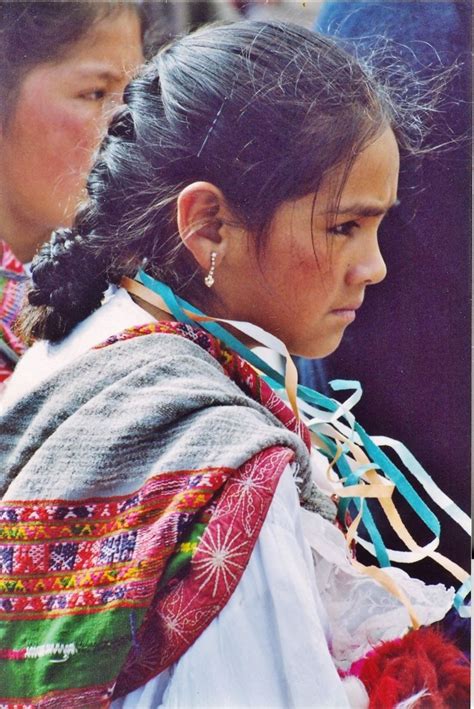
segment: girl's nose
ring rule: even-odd
[[[375,237],[371,246],[365,245],[358,258],[354,260],[348,269],[346,276],[346,281],[348,285],[368,285],[380,283],[386,277],[387,269],[378,244],[378,239]]]

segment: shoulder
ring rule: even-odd
[[[198,344],[179,335],[160,332],[146,332],[147,326],[140,326],[141,334],[132,336],[131,331],[125,331],[121,334],[73,359],[56,371],[51,372],[25,392],[19,392],[2,408],[5,414],[15,408],[15,416],[26,417],[30,420],[41,412],[49,417],[54,413],[55,422],[63,421],[73,416],[90,418],[100,416],[120,423],[120,427],[145,425],[148,420],[162,425],[171,420],[176,421],[194,412],[217,407],[245,407],[249,410],[259,408],[225,373],[220,364]]]
[[[161,329],[155,322],[136,328],[131,328],[109,339],[86,354],[82,359],[81,367],[98,367],[100,372],[104,368],[104,375],[108,378],[115,376],[120,377],[134,378],[135,373],[139,372],[140,386],[144,385],[148,379],[155,384],[160,381],[190,379],[203,383],[209,378],[214,382],[228,380],[220,364],[202,347],[197,342],[182,336],[167,328]]]

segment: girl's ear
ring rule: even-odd
[[[226,251],[231,228],[227,221],[232,221],[232,216],[228,209],[222,192],[213,184],[206,182],[195,182],[186,187],[180,194],[177,201],[177,220],[178,230],[183,243],[193,255],[196,261],[204,271],[208,271],[211,263],[211,253],[216,252],[215,258],[217,266],[222,260]]]

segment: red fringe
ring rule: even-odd
[[[370,698],[369,709],[390,709],[400,702],[409,698],[422,690],[426,690],[427,694],[416,702],[417,709],[444,709],[448,708],[462,709],[470,706],[469,693],[470,670],[468,662],[460,650],[432,628],[423,628],[411,632],[403,638],[383,643],[367,655],[362,662],[354,663],[349,674],[357,674],[365,686]]]

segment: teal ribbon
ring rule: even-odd
[[[461,617],[467,618],[471,617],[470,608],[464,601],[471,592],[471,578],[468,578],[462,585],[455,594],[453,602],[453,606],[458,612]]]
[[[429,508],[405,476],[392,461],[375,443],[356,420],[353,424],[353,431],[357,434],[373,464],[370,469],[380,469],[394,485],[418,516],[436,537],[440,536],[441,526],[437,517]],[[275,390],[285,390],[284,376],[244,345],[237,338],[216,322],[200,322],[199,326],[205,329],[224,343],[257,369],[264,373],[264,380]],[[177,321],[186,323],[194,327],[198,324],[186,315],[185,309],[200,317],[204,315],[201,311],[175,294],[168,285],[157,280],[140,270],[136,279],[162,298]],[[343,498],[340,503],[340,514],[344,516],[350,503],[354,504],[358,514],[362,507],[361,519],[375,549],[377,561],[381,567],[391,566],[387,549],[367,504],[363,506],[361,498]],[[298,385],[297,394],[300,399],[325,411],[333,413],[340,408],[340,403],[303,385]],[[343,452],[336,463],[336,471],[345,486],[357,484],[360,476],[366,469],[360,468],[353,472]],[[429,476],[413,455],[402,446],[406,453],[411,465],[407,465],[416,478],[423,480]],[[457,592],[454,605],[462,615],[463,611],[463,602],[470,590],[469,582],[465,582]],[[359,382],[339,380],[330,381],[333,390],[339,391],[360,388]],[[330,453],[324,453],[327,458],[336,456],[337,446],[333,441],[319,432],[316,424],[315,429]]]

